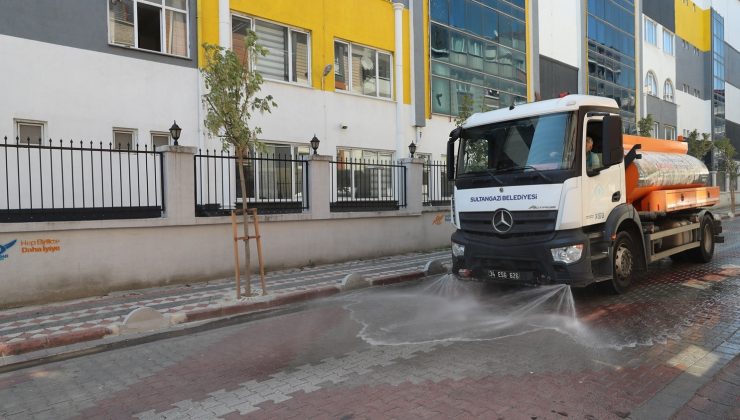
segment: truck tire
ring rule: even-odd
[[[617,236],[613,247],[612,266],[612,279],[608,283],[610,291],[615,294],[621,294],[626,292],[632,283],[635,275],[636,267],[636,256],[634,242],[630,234],[626,231],[620,231]]]
[[[686,252],[686,256],[692,261],[700,263],[705,263],[710,262],[713,256],[715,246],[714,237],[713,220],[711,216],[707,215],[702,218],[699,232],[700,236],[700,247],[692,249]]]

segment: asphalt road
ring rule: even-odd
[[[701,407],[685,404],[740,353],[740,219],[724,223],[727,243],[718,246],[713,262],[703,265],[659,261],[626,295],[612,296],[596,288],[572,291],[565,287],[506,289],[459,281],[446,275],[399,286],[369,289],[297,307],[295,311],[273,317],[0,375],[0,418],[337,418],[496,418],[513,419],[576,418],[592,419],[689,417],[730,418],[739,415],[737,395],[723,394]]]

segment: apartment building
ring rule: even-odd
[[[270,114],[255,115],[253,123],[263,128],[262,139],[268,152],[297,157],[308,154],[310,140],[315,136],[320,140],[319,153],[344,158],[387,160],[408,157],[407,145],[415,139],[410,121],[409,12],[407,5],[379,0],[316,1],[304,3],[298,8],[293,1],[249,2],[221,0],[201,3],[202,7],[199,28],[204,43],[217,44],[238,52],[246,29],[256,32],[260,44],[268,49],[268,55],[257,59],[256,68],[265,79],[261,94],[273,96],[278,105]],[[218,140],[208,139],[204,143],[207,148],[217,147]]]
[[[171,142],[168,130],[176,119],[183,128],[181,143],[196,144],[199,113],[197,55],[196,0],[112,0],[102,1],[70,0],[62,2],[43,0],[0,2],[0,53],[3,63],[0,73],[0,89],[3,93],[3,100],[0,104],[0,139],[7,136],[13,144],[17,138],[37,144],[41,138],[45,144],[52,138],[57,146],[60,139],[89,142],[123,148],[137,146],[150,148]]]

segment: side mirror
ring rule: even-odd
[[[449,139],[447,143],[447,180],[454,180],[455,174],[454,172],[455,168],[454,145],[456,140],[460,138],[462,130],[462,127],[458,126],[450,132]]]
[[[603,118],[602,125],[602,164],[606,167],[621,163],[624,158],[624,150],[622,138],[622,122],[621,117],[609,115]]]

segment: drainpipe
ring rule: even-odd
[[[218,45],[225,49],[229,49],[231,45],[231,33],[230,10],[230,0],[218,0],[218,28],[219,32]],[[221,141],[217,138],[216,138],[219,148]]]
[[[403,101],[404,92],[403,85],[403,29],[402,14],[404,7],[403,3],[393,2],[395,29],[395,82],[396,104],[396,159],[405,158],[402,121]]]
[[[223,48],[230,48],[230,9],[229,0],[219,0],[219,45]]]

